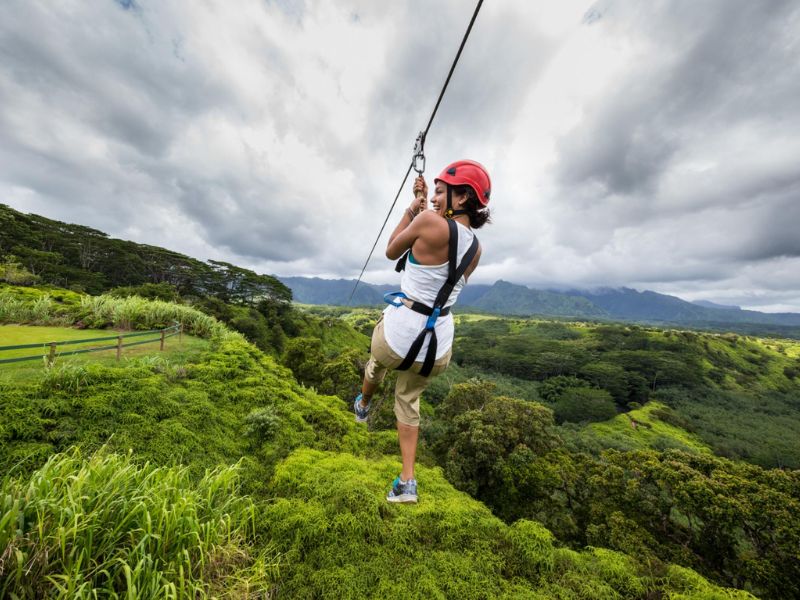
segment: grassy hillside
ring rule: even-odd
[[[278,466],[272,485],[279,498],[263,513],[264,527],[289,561],[279,590],[287,597],[384,598],[401,591],[404,596],[419,598],[579,598],[594,599],[646,597],[650,593],[669,598],[747,598],[749,594],[714,588],[690,571],[670,565],[661,576],[646,575],[636,560],[617,552],[595,548],[577,552],[557,546],[551,534],[540,524],[523,519],[508,527],[478,502],[454,490],[437,469],[420,468],[419,478],[426,486],[418,506],[390,506],[382,499],[386,482],[398,469],[395,459],[365,460],[346,454],[299,450]],[[299,537],[298,528],[308,534]]]
[[[80,340],[117,335],[116,331],[37,326],[0,325],[0,345],[24,345],[38,343],[43,343],[42,348],[4,351],[0,352],[0,359],[41,355],[42,359],[8,364],[0,364],[0,381],[13,381],[22,383],[36,379],[41,373],[44,362],[49,350],[44,344],[51,341]],[[155,363],[160,361],[185,362],[208,348],[209,342],[201,338],[188,335],[166,339],[164,352],[159,351],[159,341],[123,348],[121,360],[127,362],[138,359],[142,359]],[[59,370],[94,364],[113,366],[117,363],[115,350],[103,350],[95,352],[68,356],[56,355],[54,366]],[[113,340],[105,342],[76,343],[72,345],[62,347],[65,351],[82,350],[115,344]],[[136,341],[142,338],[134,338],[127,341]],[[145,337],[150,340],[158,335]]]
[[[591,423],[579,430],[578,436],[582,446],[598,449],[608,448],[644,450],[649,449],[665,450],[671,448],[692,452],[711,454],[711,449],[696,436],[669,422],[672,418],[666,406],[654,400],[640,409],[636,409],[616,416],[610,420],[596,423]]]
[[[749,593],[720,589],[688,569],[596,547],[578,551],[561,547],[543,526],[526,519],[509,526],[492,515],[482,504],[455,490],[438,468],[420,467],[421,501],[417,507],[389,507],[382,498],[399,467],[393,431],[370,431],[354,422],[346,401],[297,384],[290,371],[234,333],[185,307],[107,299],[93,302],[85,316],[112,321],[125,317],[131,327],[149,327],[155,317],[177,310],[209,342],[206,350],[194,355],[153,360],[139,359],[113,365],[93,363],[46,371],[24,383],[3,383],[0,407],[0,466],[4,473],[0,519],[0,556],[0,591],[24,598],[127,594],[142,598],[223,596],[238,597],[384,597],[400,588],[407,597],[476,598],[750,598]]]

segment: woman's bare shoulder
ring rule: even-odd
[[[415,221],[419,220],[416,224],[430,235],[438,235],[447,230],[447,226],[446,219],[443,217],[430,210],[426,210],[419,214],[415,219]]]
[[[439,215],[432,210],[424,210],[415,217],[415,220],[419,220],[420,224],[432,223],[436,222],[445,221],[444,217]]]

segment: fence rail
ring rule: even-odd
[[[136,332],[105,337],[81,339],[6,346],[0,346],[0,352],[7,351],[37,348],[44,350],[46,354],[0,359],[0,364],[4,364],[35,360],[46,359],[51,366],[58,357],[94,352],[113,350],[117,351],[116,359],[120,360],[123,348],[156,342],[160,342],[160,351],[164,350],[165,340],[176,335],[182,336],[183,331],[182,324],[176,322],[172,327],[141,332]],[[63,346],[99,342],[115,340],[117,344],[97,347],[80,349],[66,352],[57,352],[58,346]],[[159,333],[158,337],[134,342],[123,343],[123,339],[147,336]]]

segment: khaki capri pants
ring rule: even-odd
[[[394,411],[398,422],[411,426],[418,427],[420,422],[419,397],[427,386],[431,378],[445,370],[449,363],[452,353],[452,347],[445,355],[435,361],[430,376],[424,377],[418,374],[423,364],[421,361],[415,361],[407,371],[399,371],[395,391],[395,398]],[[371,355],[365,369],[365,378],[372,384],[381,384],[388,370],[393,370],[402,363],[403,359],[391,349],[385,339],[383,317],[381,317],[374,330],[371,342]]]

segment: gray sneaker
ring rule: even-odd
[[[392,489],[386,497],[387,501],[393,503],[417,503],[417,486],[415,478],[403,483],[399,476],[392,482]]]
[[[362,394],[358,394],[358,395],[355,399],[353,407],[356,422],[366,422],[370,406],[369,407],[369,403],[366,408],[362,408],[360,404],[362,398]]]

